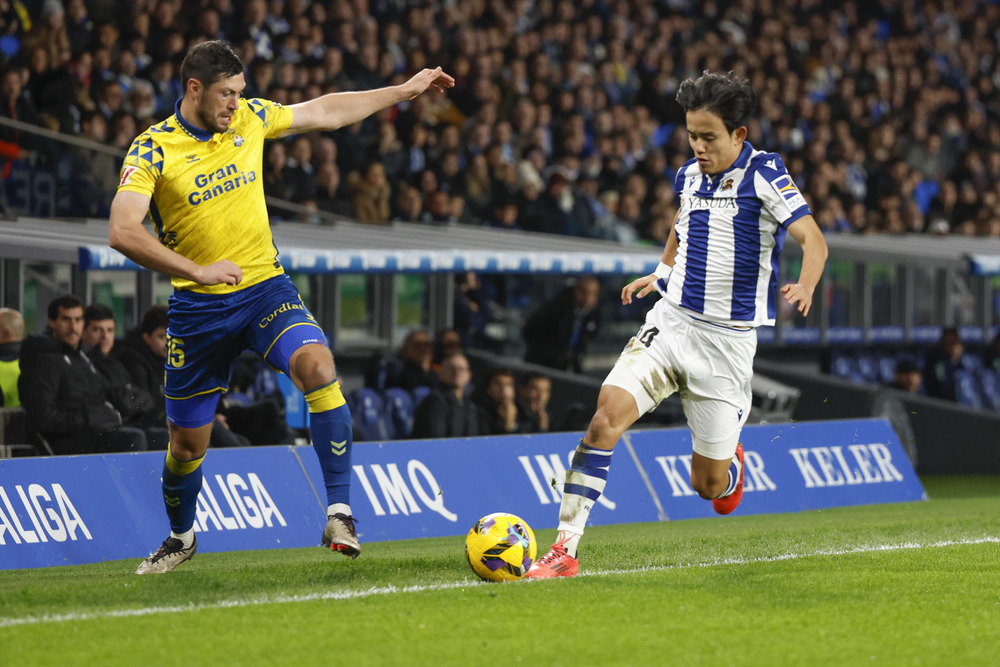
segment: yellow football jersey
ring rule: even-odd
[[[277,137],[291,125],[292,109],[261,99],[241,99],[227,132],[214,134],[194,127],[181,116],[179,100],[172,117],[151,127],[135,139],[123,163],[119,189],[151,196],[150,211],[161,243],[202,266],[223,259],[231,260],[241,268],[244,280],[238,285],[205,286],[175,277],[171,280],[174,288],[214,294],[234,292],[283,273],[270,230],[263,190],[263,160],[264,140]]]

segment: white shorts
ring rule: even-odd
[[[711,459],[724,460],[734,456],[740,432],[748,417],[751,405],[751,380],[757,339],[755,329],[741,330],[700,320],[670,305],[662,297],[647,314],[645,323],[628,343],[603,384],[619,387],[634,397],[640,415],[647,413],[672,394],[679,393],[692,435],[694,452]]]

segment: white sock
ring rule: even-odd
[[[737,487],[742,465],[737,456],[734,455],[728,472],[729,476],[727,487],[717,498],[722,498],[734,493]]]
[[[591,510],[605,488],[611,458],[612,450],[602,450],[590,447],[581,441],[575,453],[571,466],[566,475],[559,516],[560,543],[564,535],[569,536],[566,545],[567,551],[572,557],[576,557],[577,544],[584,531]]]
[[[331,517],[339,513],[347,516],[351,516],[351,509],[349,504],[341,503],[335,503],[329,505],[327,509],[327,516]]]
[[[565,530],[560,530],[556,542],[557,543],[562,543],[569,556],[575,558],[577,554],[578,544],[582,535],[580,534]]]
[[[181,540],[184,549],[187,549],[191,547],[194,541],[194,536],[195,532],[193,526],[190,530],[179,534],[171,531],[170,537]]]

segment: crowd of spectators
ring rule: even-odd
[[[25,337],[23,317],[16,309],[0,308],[0,407],[14,409],[20,418],[4,420],[1,442],[32,446],[35,453],[58,455],[157,450],[165,450],[169,440],[164,389],[168,318],[166,306],[153,306],[144,313],[139,326],[116,338],[116,319],[111,307],[96,302],[86,306],[73,295],[62,295],[48,303],[46,331]],[[273,438],[259,443],[227,423],[228,405],[221,401],[210,438],[213,447],[247,446],[252,444],[282,444],[286,441],[261,428],[259,421],[245,425],[247,432]],[[253,410],[264,413],[259,404]]]
[[[413,406],[411,424],[400,437],[424,438],[463,437],[520,433],[541,433],[550,431],[549,401],[551,397],[551,380],[546,374],[535,372],[526,374],[519,383],[514,371],[504,366],[496,366],[487,370],[482,377],[475,377],[469,360],[465,354],[462,337],[457,329],[447,328],[438,332],[433,341],[424,329],[414,329],[408,334],[399,350],[389,354],[378,353],[372,358],[365,376],[365,386],[360,392],[376,392],[386,397],[386,403],[391,403],[393,390],[408,393]],[[347,399],[360,403],[356,394]]]
[[[441,66],[457,79],[448,94],[428,94],[333,133],[296,137],[270,145],[264,162],[267,194],[376,225],[395,220],[471,224],[663,244],[677,207],[671,176],[689,156],[683,115],[673,97],[680,82],[705,70],[732,70],[750,79],[759,96],[760,115],[749,127],[749,141],[759,148],[780,151],[823,228],[829,232],[1000,235],[1000,30],[1000,5],[984,0],[892,1],[764,0],[459,0],[443,3],[366,0],[326,3],[303,0],[134,0],[45,0],[0,6],[0,58],[6,60],[0,113],[124,149],[139,130],[172,113],[183,86],[178,78],[180,60],[192,43],[215,38],[230,41],[246,65],[247,94],[291,104],[326,93],[399,83],[424,66]],[[4,127],[0,139],[14,145],[30,141]]]

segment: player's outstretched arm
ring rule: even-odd
[[[146,195],[124,190],[117,193],[111,205],[110,220],[109,245],[137,263],[152,270],[179,277],[205,285],[226,284],[235,285],[242,281],[242,270],[230,260],[222,260],[206,266],[200,265],[165,247],[141,225],[148,209],[150,198]]]
[[[443,71],[441,67],[433,69],[425,69],[411,77],[406,83],[367,91],[332,93],[290,107],[293,113],[292,123],[282,136],[286,136],[314,130],[333,130],[353,124],[380,110],[414,98],[431,88],[440,92],[455,85],[454,78]]]
[[[797,220],[788,227],[789,232],[802,248],[803,252],[802,268],[797,282],[784,285],[781,289],[782,295],[789,304],[794,305],[803,316],[807,315],[811,307],[813,293],[822,276],[828,254],[828,248],[822,233],[812,216],[808,215]]]
[[[654,273],[638,278],[624,287],[621,294],[622,305],[628,305],[632,303],[633,293],[636,298],[643,298],[656,289],[656,281],[661,276],[654,272]],[[661,266],[673,267],[678,245],[675,229],[672,227],[661,258]],[[678,219],[675,215],[674,224]]]

